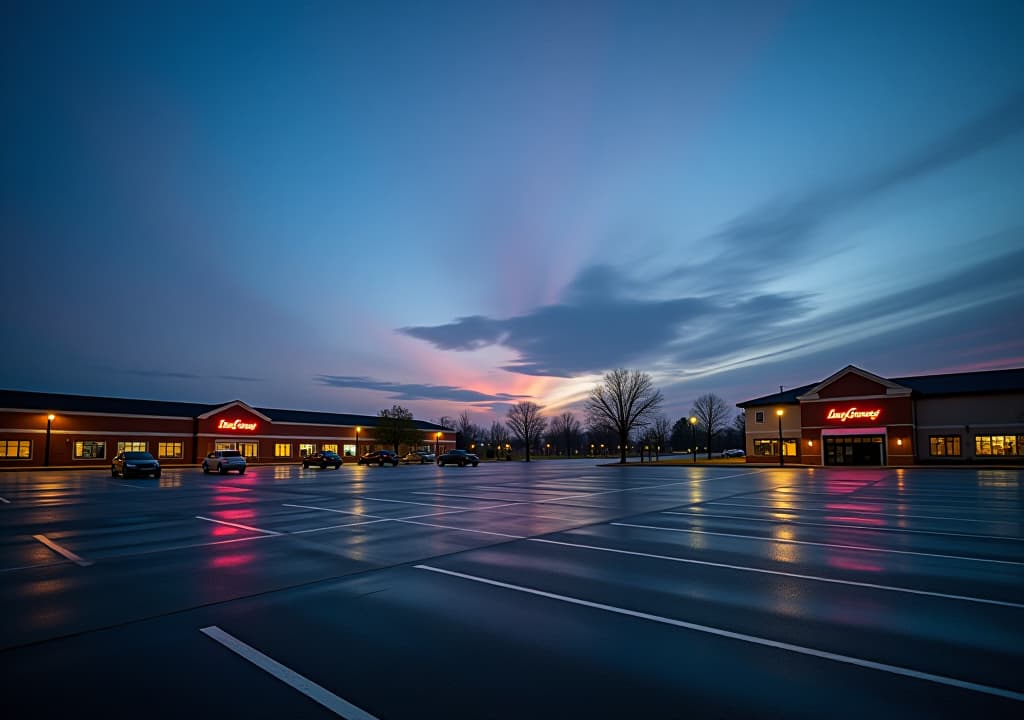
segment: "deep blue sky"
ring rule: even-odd
[[[554,409],[576,403],[602,372],[621,365],[651,371],[667,399],[665,413],[674,421],[705,391],[735,402],[823,378],[849,363],[889,376],[1024,366],[1024,2],[578,2],[296,3],[6,3],[0,15],[2,318],[1,388],[212,402],[239,398],[256,405],[372,413],[399,402],[427,420],[468,410],[484,425],[520,396]]]

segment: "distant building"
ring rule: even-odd
[[[781,447],[783,461],[818,466],[895,466],[934,463],[1024,463],[1024,368],[994,371],[884,378],[851,365],[822,381],[737,404],[745,410],[747,462],[778,462]]]
[[[372,432],[378,418],[373,416],[252,407],[240,400],[217,404],[187,403],[0,390],[0,468],[30,468],[46,466],[79,467],[104,466],[121,450],[150,451],[165,466],[196,464],[212,450],[237,449],[252,463],[300,463],[304,454],[331,449],[353,463],[358,455],[378,446]],[[424,434],[424,444],[442,451],[455,447],[455,432],[432,423],[416,421],[416,425]]]

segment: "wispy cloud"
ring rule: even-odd
[[[332,387],[350,389],[372,390],[388,393],[391,398],[398,400],[439,400],[470,403],[492,403],[496,401],[512,401],[532,397],[527,395],[516,395],[505,393],[486,393],[460,387],[425,384],[409,384],[377,380],[367,377],[324,375],[315,376],[315,382]]]
[[[142,370],[132,369],[113,369],[113,371],[123,374],[157,378],[167,378],[197,380],[202,379],[203,376],[197,374],[184,372],[174,371]]]

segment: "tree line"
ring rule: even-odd
[[[504,422],[494,421],[488,429],[474,424],[467,410],[455,418],[443,416],[438,421],[442,426],[456,430],[457,446],[468,449],[481,450],[491,457],[506,457],[514,445],[516,450],[522,450],[527,462],[532,454],[577,455],[617,455],[623,464],[633,448],[653,458],[677,450],[692,451],[697,444],[710,459],[713,449],[745,446],[744,413],[733,414],[727,403],[715,394],[703,394],[694,401],[690,414],[673,422],[659,412],[665,399],[648,374],[638,370],[616,369],[605,374],[590,392],[584,404],[583,423],[570,411],[546,418],[540,405],[529,401],[519,402],[509,408]]]

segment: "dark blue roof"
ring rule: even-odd
[[[892,382],[911,389],[914,397],[926,397],[967,394],[1024,393],[1024,367],[1014,369],[887,378]],[[740,403],[736,406],[744,408],[764,405],[787,404],[798,404],[797,397],[809,391],[822,381]]]
[[[194,418],[231,402],[205,403],[188,403],[151,400],[86,396],[13,390],[0,390],[0,408],[61,412],[76,412]],[[288,422],[315,425],[363,426],[375,427],[377,416],[263,408],[253,408],[276,422]],[[445,430],[442,426],[417,419],[415,426],[423,430]]]

